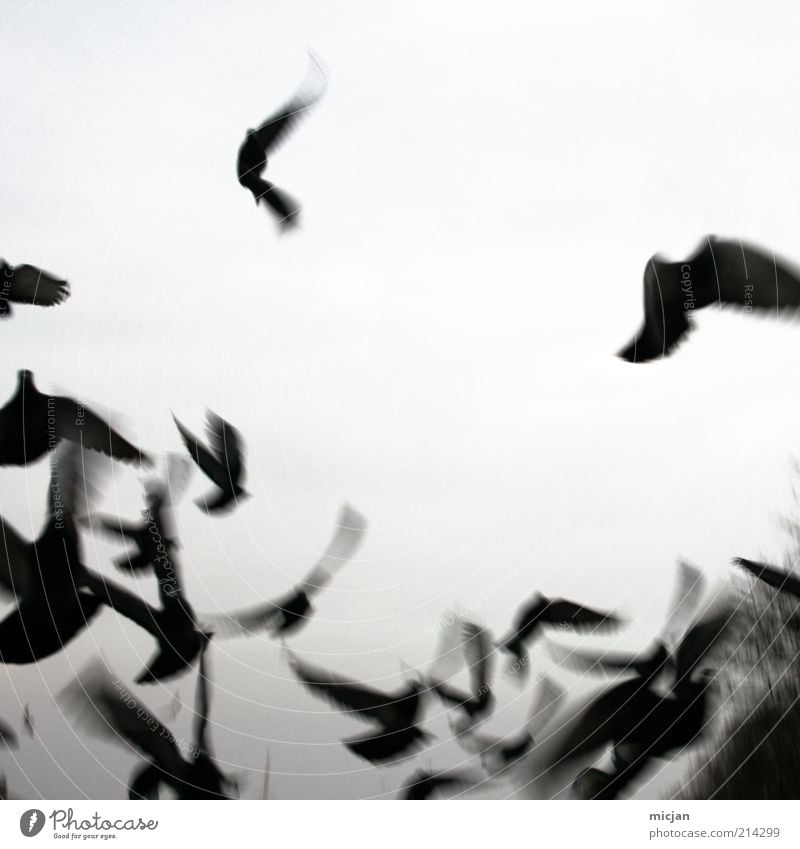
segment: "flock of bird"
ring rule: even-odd
[[[30,370],[19,370],[17,389],[0,411],[0,466],[25,466],[48,455],[51,471],[45,524],[36,540],[26,540],[1,517],[0,589],[14,604],[0,624],[0,661],[5,664],[34,664],[63,650],[106,607],[152,636],[155,651],[135,680],[140,685],[173,679],[191,669],[197,669],[194,735],[186,747],[97,659],[67,688],[66,701],[87,732],[113,738],[139,754],[141,761],[129,780],[129,798],[158,798],[164,791],[182,799],[219,799],[237,796],[237,783],[216,764],[209,739],[211,643],[265,631],[284,644],[284,659],[301,686],[369,727],[363,735],[343,741],[351,753],[378,767],[404,760],[427,746],[433,738],[424,728],[426,708],[436,702],[448,713],[454,740],[481,769],[419,770],[409,775],[401,795],[408,799],[427,799],[443,793],[458,796],[491,783],[513,781],[516,786],[544,782],[551,797],[566,788],[578,798],[617,798],[653,764],[697,742],[709,726],[713,659],[739,609],[724,593],[699,613],[704,581],[697,569],[685,563],[679,565],[676,595],[660,637],[642,655],[622,656],[565,649],[545,639],[556,661],[581,673],[615,677],[577,707],[566,708],[566,692],[545,674],[535,683],[529,718],[517,736],[502,739],[484,731],[496,707],[493,677],[497,652],[508,659],[509,671],[522,686],[531,665],[530,646],[564,628],[590,635],[622,627],[622,617],[569,600],[535,594],[520,607],[506,636],[495,642],[486,627],[457,616],[442,624],[438,650],[427,672],[411,674],[402,689],[388,693],[301,661],[284,643],[313,620],[315,597],[357,551],[367,529],[365,518],[348,503],[342,507],[331,542],[309,574],[280,598],[227,614],[203,615],[194,609],[182,587],[174,509],[195,466],[206,476],[212,489],[195,503],[210,517],[236,508],[246,496],[244,442],[236,427],[209,411],[205,444],[175,418],[187,454],[166,454],[159,460],[124,437],[107,420],[74,398],[40,393]],[[800,306],[800,272],[755,246],[709,237],[684,263],[651,258],[644,273],[645,324],[620,357],[638,363],[669,355],[690,330],[692,311],[713,304],[777,311]],[[324,92],[324,75],[315,59],[311,83],[256,129],[249,129],[237,155],[237,181],[274,215],[281,230],[298,225],[299,203],[263,177],[269,158]],[[95,511],[101,487],[102,457],[159,470],[144,482],[144,511],[136,523]],[[71,295],[68,282],[31,265],[13,265],[0,261],[0,317],[10,317],[13,303],[56,307]],[[127,547],[112,564],[122,576],[118,581],[87,567],[82,561],[82,536],[87,533],[109,534]],[[777,590],[800,598],[800,580],[769,565],[741,559],[734,562]],[[157,581],[158,605],[145,602],[131,583],[141,577]],[[15,746],[18,741],[12,728],[0,721],[0,745]],[[28,706],[22,720],[31,737],[36,733]],[[470,683],[465,690],[452,681],[465,670]],[[609,769],[590,765],[608,754]]]

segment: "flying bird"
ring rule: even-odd
[[[453,770],[435,773],[425,770],[419,770],[410,776],[402,790],[400,798],[407,800],[429,800],[442,791],[458,792],[463,790],[473,788],[487,780],[479,776],[473,776],[466,772]]]
[[[35,731],[32,716],[29,705],[25,704],[23,712],[23,724],[29,736],[31,737],[35,736]]]
[[[179,799],[226,799],[229,782],[214,762],[207,739],[207,728],[209,708],[208,679],[206,672],[204,652],[201,658],[197,684],[196,713],[191,746],[184,744],[165,726],[99,661],[95,661],[64,691],[65,701],[80,723],[94,734],[126,744],[145,758],[144,764],[133,771],[129,788],[129,799],[158,799],[161,784],[170,787]]]
[[[345,746],[354,754],[374,764],[394,763],[413,753],[426,742],[430,736],[416,725],[421,718],[425,688],[419,681],[410,681],[400,692],[389,694],[316,668],[300,661],[292,653],[288,653],[290,666],[296,676],[311,692],[321,696],[343,712],[361,720],[374,723],[374,733],[345,741]]]
[[[771,252],[742,241],[706,236],[692,255],[683,261],[669,262],[656,255],[649,260],[644,270],[644,323],[637,335],[618,355],[631,363],[644,362],[670,355],[692,329],[692,315],[697,310],[712,304],[735,306],[749,313],[755,310],[776,313],[796,309],[800,304],[800,270]]]
[[[94,412],[72,398],[44,395],[35,386],[33,373],[28,370],[19,370],[16,392],[0,411],[0,465],[27,465],[55,448],[60,441],[67,440],[94,451],[102,452],[119,461],[150,464],[149,456],[129,442]]]
[[[308,575],[286,596],[276,601],[258,605],[238,612],[200,616],[207,629],[224,636],[250,635],[264,628],[276,636],[285,637],[295,632],[309,621],[313,611],[312,598],[327,584],[343,565],[353,557],[361,544],[367,528],[366,519],[350,505],[346,503],[341,507],[337,522],[338,527],[326,550]]]
[[[770,586],[800,599],[800,578],[790,573],[764,563],[736,557],[732,562]]]
[[[542,676],[535,691],[535,695],[525,724],[517,736],[510,738],[497,738],[469,729],[465,732],[456,735],[456,741],[464,751],[479,756],[483,768],[489,776],[496,777],[502,775],[530,752],[532,748],[540,742],[540,737],[561,708],[566,692],[547,676]]]
[[[13,266],[0,257],[0,319],[12,316],[12,303],[25,304],[48,307],[60,304],[68,298],[70,293],[68,282],[32,265],[24,264]]]
[[[90,500],[92,485],[84,480],[92,477],[91,468],[99,459],[72,443],[63,443],[52,456],[46,520],[42,532],[33,542],[25,541],[8,522],[0,518],[3,542],[0,546],[0,587],[16,599],[16,606],[0,623],[0,662],[8,664],[28,664],[36,662],[60,651],[89,624],[98,611],[100,603],[93,594],[82,589],[84,567],[77,524],[79,508]]]
[[[242,487],[245,472],[242,441],[239,433],[234,427],[209,410],[207,416],[206,429],[211,448],[206,447],[173,416],[176,425],[191,457],[202,471],[216,486],[218,491],[211,496],[202,497],[195,502],[204,512],[215,513],[231,509],[249,495]]]
[[[3,720],[0,720],[0,746],[7,748],[17,748],[17,738],[16,734],[11,727],[6,724]]]
[[[471,680],[471,689],[469,693],[465,693],[446,683],[430,679],[430,687],[445,703],[454,707],[463,713],[463,724],[459,726],[462,732],[486,718],[493,708],[495,699],[491,689],[492,656],[494,651],[489,631],[471,622],[464,621],[459,624],[462,635],[462,648]]]
[[[537,592],[518,612],[513,624],[511,633],[497,644],[500,649],[511,654],[514,659],[513,667],[518,673],[525,673],[528,663],[526,645],[537,637],[542,628],[559,627],[582,631],[601,631],[618,627],[621,623],[620,619],[612,613],[604,613],[560,598],[550,599]]]
[[[240,185],[251,192],[256,203],[262,203],[274,213],[282,230],[297,226],[300,208],[296,200],[262,177],[269,159],[286,139],[301,119],[321,97],[325,88],[325,79],[317,62],[312,55],[317,83],[312,87],[307,86],[279,110],[267,119],[256,129],[249,129],[239,149],[237,159],[237,177]]]

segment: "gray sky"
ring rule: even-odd
[[[73,297],[53,311],[20,307],[0,331],[0,398],[11,395],[17,368],[32,368],[42,389],[60,387],[121,413],[126,431],[154,452],[181,448],[170,409],[198,434],[207,405],[237,425],[247,441],[250,500],[231,516],[208,520],[190,502],[206,485],[197,475],[179,512],[185,584],[199,610],[241,606],[280,594],[308,569],[329,538],[340,502],[350,500],[371,525],[360,554],[319,600],[315,621],[292,642],[313,661],[384,687],[401,685],[401,661],[419,669],[429,661],[440,614],[459,603],[498,633],[508,625],[519,602],[536,589],[618,609],[637,619],[616,642],[641,647],[660,627],[679,554],[724,575],[731,555],[776,555],[784,544],[774,520],[792,504],[789,461],[797,449],[800,394],[790,387],[799,331],[789,323],[703,311],[697,333],[667,361],[637,368],[613,356],[640,326],[644,262],[657,250],[680,258],[706,233],[741,236],[800,261],[800,117],[795,98],[799,12],[787,3],[561,3],[173,2],[29,4],[0,1],[0,249],[8,261],[36,263],[71,280]],[[267,746],[271,753],[274,795],[283,798],[361,797],[393,792],[417,764],[444,768],[461,762],[438,704],[428,711],[438,742],[409,765],[379,772],[345,752],[338,740],[362,730],[290,681],[277,646],[264,639],[215,645],[214,744],[221,761],[258,787]],[[0,673],[0,715],[18,727],[22,704],[30,701],[43,741],[0,756],[15,795],[69,798],[123,796],[133,758],[74,732],[50,699],[99,648],[124,680],[131,680],[152,651],[152,641],[107,613],[57,658]],[[284,238],[235,180],[235,154],[244,132],[288,99],[305,76],[310,46],[330,71],[328,94],[271,163],[269,176],[304,203],[302,230]],[[0,511],[22,533],[35,534],[44,516],[47,462],[0,474]],[[118,466],[104,506],[132,517],[140,510],[136,471]],[[502,683],[492,730],[512,731],[524,715],[532,694]],[[105,569],[118,547],[86,537],[87,560]],[[156,711],[170,700],[174,686],[142,688],[141,699]],[[194,690],[188,675],[176,685],[187,703]],[[584,692],[584,683],[558,671],[559,681]],[[550,667],[545,653],[535,652],[537,670]],[[174,731],[189,735],[186,711]]]

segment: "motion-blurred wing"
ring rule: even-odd
[[[68,298],[70,293],[68,282],[52,275],[45,271],[27,264],[23,264],[13,268],[13,276],[11,280],[10,300],[20,303],[32,304],[47,307],[60,304]]]
[[[363,541],[367,527],[367,520],[354,508],[347,503],[342,506],[338,519],[338,528],[324,553],[311,572],[305,579],[302,586],[306,591],[320,588],[325,585],[336,571],[353,557]]]
[[[733,563],[741,567],[768,585],[797,597],[800,597],[800,579],[796,576],[768,564],[741,558],[734,558]]]

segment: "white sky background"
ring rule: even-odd
[[[71,300],[54,310],[19,307],[0,329],[0,398],[12,394],[18,368],[31,368],[43,390],[58,387],[122,413],[125,430],[150,451],[181,449],[170,409],[199,435],[207,405],[237,425],[247,441],[250,500],[229,517],[208,519],[187,498],[179,511],[185,584],[198,610],[243,606],[284,592],[314,563],[346,498],[370,519],[365,547],[318,601],[315,621],[291,642],[313,661],[381,686],[401,686],[401,661],[420,669],[431,657],[439,615],[459,603],[499,633],[534,589],[618,609],[637,618],[618,644],[638,649],[659,629],[680,555],[725,575],[731,555],[778,556],[784,542],[774,520],[792,506],[790,458],[798,451],[800,330],[790,323],[703,311],[697,333],[666,362],[634,367],[614,357],[642,322],[641,271],[652,252],[685,255],[705,233],[741,236],[800,261],[800,108],[797,95],[799,11],[787,3],[513,3],[147,2],[26,5],[0,1],[0,251],[10,262],[34,262],[71,280]],[[265,639],[216,644],[213,742],[219,758],[256,794],[268,746],[278,798],[361,797],[393,792],[416,766],[449,767],[461,761],[439,704],[428,709],[438,743],[403,768],[378,771],[350,756],[338,742],[363,730],[290,681],[277,646]],[[0,715],[21,732],[21,705],[30,701],[42,740],[0,755],[0,767],[17,797],[122,797],[134,758],[74,731],[51,699],[99,648],[127,682],[153,652],[153,641],[106,613],[65,652],[34,667],[5,669],[0,677]],[[235,179],[235,154],[245,132],[287,101],[305,76],[310,46],[330,70],[328,94],[271,162],[268,176],[305,205],[301,231],[283,238]],[[28,469],[1,470],[0,512],[23,533],[36,534],[44,517],[47,459]],[[105,509],[138,516],[137,471],[117,465]],[[512,731],[526,711],[532,693],[502,684],[493,731]],[[86,560],[105,568],[119,547],[87,536]],[[136,691],[157,712],[177,686],[172,685]],[[176,689],[190,703],[194,676],[186,675]],[[185,710],[172,730],[188,737],[190,716]],[[559,680],[583,693],[585,685],[558,671]],[[190,497],[209,489],[197,474]],[[549,669],[547,656],[537,651],[536,670]]]

